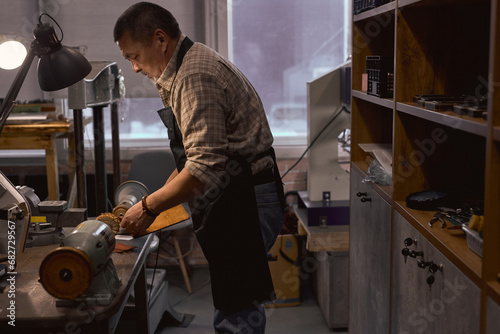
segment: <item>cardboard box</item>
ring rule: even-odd
[[[297,265],[299,251],[296,236],[291,235],[279,235],[274,245],[268,255],[268,261],[276,294],[276,300],[265,305],[267,307],[274,307],[295,306],[300,305],[300,284],[299,269]]]

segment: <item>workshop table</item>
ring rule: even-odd
[[[137,246],[133,250],[125,253],[113,253],[112,258],[118,276],[122,284],[109,305],[99,305],[99,302],[79,302],[72,306],[56,306],[56,298],[47,293],[39,281],[39,268],[42,261],[49,252],[57,247],[57,245],[29,248],[24,253],[16,255],[17,267],[15,277],[15,297],[11,299],[8,295],[10,289],[9,285],[0,295],[0,333],[113,333],[119,321],[124,308],[133,288],[135,295],[136,315],[137,325],[141,333],[149,333],[148,310],[145,263],[155,234],[150,234],[140,238],[129,240],[118,240],[121,244]],[[10,326],[7,308],[11,300],[15,300],[15,327]]]
[[[64,133],[69,135],[69,143],[70,157],[74,152],[74,141],[72,140],[73,128],[71,122],[61,121],[53,121],[49,122],[24,124],[19,124],[5,125],[0,137],[0,149],[18,149],[22,150],[31,149],[45,149],[48,192],[48,200],[59,200],[59,178],[57,153],[55,140],[58,134]]]

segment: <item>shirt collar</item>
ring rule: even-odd
[[[156,84],[157,89],[162,89],[170,91],[171,86],[175,77],[176,71],[177,58],[179,51],[181,45],[186,36],[182,34],[180,37],[173,54],[167,66],[157,81]]]

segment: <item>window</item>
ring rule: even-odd
[[[275,139],[275,145],[305,145],[307,136],[307,82],[327,72],[345,61],[349,55],[350,37],[351,0],[204,0],[204,6],[194,6],[198,2],[192,1],[176,9],[184,32],[195,40],[204,41],[234,62],[254,85],[263,101]],[[167,131],[156,113],[163,105],[153,84],[146,78],[133,73],[129,63],[119,58],[117,62],[124,73],[127,90],[126,97],[119,105],[120,123],[120,146],[122,150],[139,147],[168,147]],[[106,147],[111,147],[111,127],[108,107],[104,112]],[[93,127],[91,123],[86,127],[85,140],[93,142]],[[86,109],[83,116],[90,118],[93,110]],[[72,32],[78,40],[85,40],[85,36],[78,37],[78,30]],[[183,6],[196,9],[195,14],[190,10],[184,13]],[[89,50],[97,49],[95,45],[89,44]],[[66,108],[65,112],[72,118],[72,112]],[[115,45],[111,45],[113,52],[118,53]]]
[[[160,98],[147,98],[126,98],[119,102],[118,113],[120,121],[119,127],[120,129],[120,147],[127,148],[162,147],[169,147],[167,131],[164,125],[156,112],[164,107]],[[112,134],[111,124],[110,107],[108,106],[104,108],[103,113],[105,138],[107,142],[106,146],[110,146]],[[85,139],[92,143],[93,139],[93,123],[85,125]],[[83,114],[84,118],[91,119],[93,115],[92,108],[83,109]]]
[[[275,145],[287,145],[306,144],[307,128],[307,82],[324,74],[347,60],[350,46],[350,0],[250,0],[228,0],[229,42],[229,57],[251,81],[262,99],[275,139]]]

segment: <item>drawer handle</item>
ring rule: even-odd
[[[369,197],[362,197],[361,200],[361,202],[371,202],[371,198]]]
[[[359,192],[355,195],[358,197],[368,196],[367,195],[367,193],[365,192]]]

